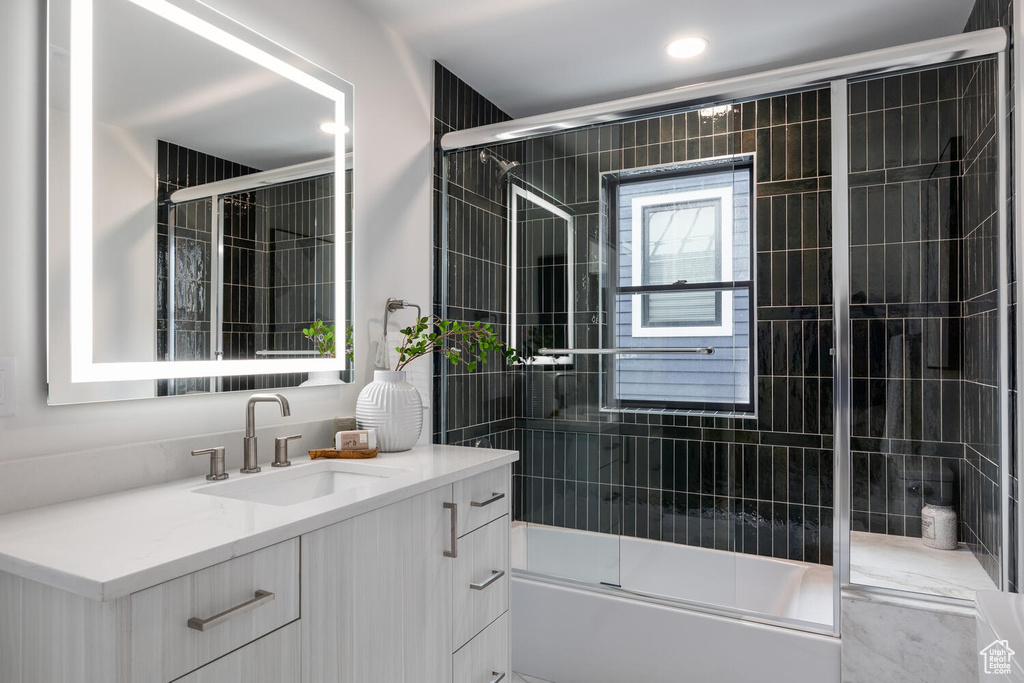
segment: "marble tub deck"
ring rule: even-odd
[[[851,531],[851,583],[911,591],[972,600],[977,590],[992,590],[997,588],[987,573],[968,548],[961,546],[956,550],[938,550],[925,547],[920,538],[915,538]]]

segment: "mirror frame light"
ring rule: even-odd
[[[93,339],[93,0],[69,0],[71,25],[70,46],[70,276],[71,384],[82,383],[296,373],[342,370],[349,368],[344,350],[332,358],[176,361],[94,362]],[[127,0],[335,102],[335,121],[346,121],[346,94],[324,80],[344,81],[340,78],[196,0]],[[344,329],[347,323],[345,286],[348,268],[346,257],[346,135],[336,136],[335,161],[335,320],[336,329]]]

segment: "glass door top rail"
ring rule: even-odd
[[[783,68],[711,82],[700,83],[622,99],[446,133],[440,143],[443,151],[448,151],[509,142],[584,127],[643,117],[673,108],[698,107],[761,96],[773,92],[784,92],[826,86],[835,79],[863,77],[990,55],[1003,51],[1008,43],[1007,32],[1001,28],[992,28]]]
[[[640,354],[677,354],[700,355],[714,355],[715,349],[711,347],[681,347],[669,348],[646,347],[642,348],[617,348],[595,349],[572,349],[542,348],[537,351],[537,355],[548,356],[571,355],[617,355]]]
[[[169,196],[170,204],[178,204],[218,196],[229,195],[266,188],[275,185],[288,183],[334,173],[336,168],[334,156],[322,159],[315,160],[265,171],[261,171],[245,175],[179,189]],[[351,155],[346,155],[347,168],[351,168]]]

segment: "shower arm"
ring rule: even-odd
[[[386,301],[384,312],[384,325],[383,325],[385,336],[387,333],[389,319],[392,312],[402,309],[409,308],[415,308],[417,315],[417,322],[422,316],[422,311],[420,306],[401,299],[391,297]]]

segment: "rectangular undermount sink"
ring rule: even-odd
[[[239,475],[241,478],[202,487],[192,490],[196,493],[278,506],[291,506],[340,492],[374,484],[388,478],[409,473],[413,470],[374,464],[339,461],[323,461],[315,463],[276,470],[255,475]]]

